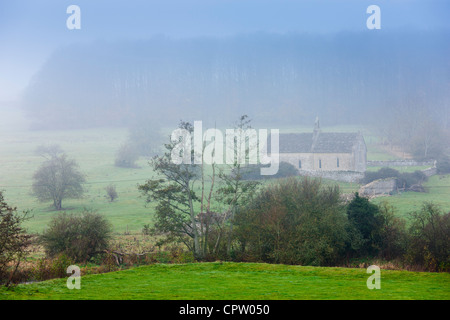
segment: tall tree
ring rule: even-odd
[[[147,202],[156,202],[156,219],[153,232],[166,234],[164,241],[172,242],[177,241],[184,243],[193,253],[196,259],[202,259],[208,254],[216,254],[219,246],[223,239],[225,226],[230,220],[231,214],[243,197],[243,195],[251,192],[254,182],[243,182],[239,170],[240,164],[235,163],[231,171],[227,174],[221,172],[218,179],[216,164],[213,160],[210,167],[205,164],[204,158],[207,152],[211,152],[211,158],[215,159],[216,146],[215,141],[206,149],[206,142],[202,140],[202,155],[200,164],[195,164],[194,143],[189,142],[187,146],[188,150],[183,150],[184,154],[190,156],[191,163],[174,163],[171,158],[172,154],[180,141],[173,141],[165,145],[166,153],[162,156],[155,156],[150,163],[157,176],[138,187],[147,197]],[[191,140],[194,129],[191,123],[185,122],[181,122],[178,128],[188,133]],[[226,204],[226,209],[216,210],[212,205],[217,196],[221,194],[220,201]],[[241,121],[246,122],[246,116]],[[235,144],[235,148],[239,145]]]
[[[231,152],[234,154],[234,160],[232,164],[227,166],[226,170],[221,170],[219,176],[223,184],[217,191],[220,201],[226,205],[226,208],[219,226],[220,230],[219,237],[214,249],[216,252],[218,247],[221,236],[226,224],[229,230],[228,234],[226,250],[229,256],[231,247],[231,240],[233,228],[233,222],[234,216],[238,210],[246,204],[255,193],[261,182],[244,180],[243,171],[245,165],[240,161],[240,157],[244,157],[244,161],[249,157],[250,149],[254,148],[258,149],[258,145],[253,145],[248,135],[244,134],[238,134],[234,141]],[[252,129],[250,123],[251,121],[247,115],[243,115],[239,119],[235,126],[235,131],[242,133]],[[239,151],[244,151],[243,155],[238,154]]]
[[[156,211],[156,219],[154,231],[166,234],[168,237],[164,240],[170,242],[175,241],[179,241],[185,244],[193,253],[196,259],[202,259],[204,256],[204,251],[201,245],[201,234],[199,231],[199,217],[195,206],[200,200],[194,189],[194,185],[198,180],[200,176],[199,166],[196,164],[174,163],[171,159],[172,152],[177,145],[177,141],[172,141],[165,145],[166,151],[163,156],[154,156],[150,162],[150,165],[158,176],[153,179],[149,179],[145,184],[139,185],[139,189],[143,194],[147,196],[147,202],[157,202]],[[193,127],[191,123],[181,121],[179,125],[179,129],[186,130],[189,134],[193,133]],[[193,150],[185,150],[185,152],[190,152],[190,159],[194,157]]]
[[[347,205],[347,214],[350,225],[350,233],[353,234],[353,239],[359,239],[359,244],[355,245],[355,240],[352,244],[356,250],[356,254],[363,255],[369,254],[370,255],[374,255],[378,253],[378,247],[380,240],[380,233],[383,221],[379,214],[379,209],[377,205],[370,203],[368,198],[361,197],[357,191],[353,200]]]

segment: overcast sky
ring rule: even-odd
[[[123,39],[144,39],[159,35],[177,38],[207,36],[226,36],[247,33],[261,32],[284,33],[303,33],[378,32],[366,29],[367,7],[373,3],[381,7],[381,25],[383,32],[402,29],[423,30],[448,30],[450,25],[450,1],[444,0],[308,0],[136,0],[119,1],[103,0],[15,0],[0,2],[0,102],[16,100],[33,75],[55,49],[66,44],[104,39],[108,40]],[[70,30],[66,29],[67,7],[73,3],[81,7],[81,30]]]

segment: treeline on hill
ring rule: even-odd
[[[394,207],[384,202],[378,206],[356,193],[353,200],[346,204],[343,204],[338,187],[322,186],[320,180],[288,178],[261,190],[252,202],[236,214],[234,221],[233,235],[235,243],[232,258],[239,261],[261,261],[265,262],[321,266],[333,266],[346,265],[354,261],[378,259],[384,261],[392,261],[405,267],[418,268],[430,271],[448,271],[450,266],[449,246],[450,228],[450,213],[444,214],[438,207],[431,203],[425,203],[419,212],[411,213],[411,224],[407,227],[406,222],[396,216]]]
[[[446,73],[441,68],[447,64],[448,47],[440,44],[447,43],[447,32],[415,32],[401,31],[369,36],[365,33],[345,33],[333,35],[281,34],[259,33],[218,38],[208,37],[188,39],[174,39],[159,37],[136,41],[104,41],[66,46],[55,51],[35,76],[34,80],[24,92],[22,104],[35,128],[57,128],[61,129],[100,126],[132,126],[141,119],[152,119],[165,126],[181,118],[200,119],[214,123],[216,119],[232,121],[237,113],[258,114],[259,121],[273,125],[309,124],[317,115],[329,125],[364,123],[377,119],[377,126],[383,125],[383,136],[387,136],[396,145],[413,136],[433,135],[435,126],[427,124],[423,129],[408,119],[417,114],[411,111],[427,97],[425,113],[442,126],[448,128]],[[419,120],[429,119],[422,114]],[[430,145],[427,149],[436,149]]]

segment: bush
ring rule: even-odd
[[[377,171],[367,171],[365,172],[365,176],[362,182],[366,184],[379,179],[394,178],[398,178],[400,174],[397,170],[387,167],[383,167],[385,168],[382,168]]]
[[[365,176],[362,182],[366,184],[379,179],[396,178],[398,187],[407,189],[414,185],[419,185],[423,183],[423,182],[427,180],[427,176],[422,172],[418,170],[412,173],[408,172],[401,173],[397,170],[388,167],[384,167],[375,172],[367,171],[365,172]]]
[[[25,230],[21,226],[22,222],[26,220],[28,212],[24,212],[23,214],[17,214],[17,208],[9,207],[5,201],[2,192],[0,192],[0,283],[4,283],[8,286],[13,280],[21,262],[26,259],[29,252],[29,246],[31,243],[31,236],[26,234]]]
[[[420,171],[416,171],[412,173],[406,172],[399,174],[399,175],[397,179],[397,183],[398,187],[404,188],[407,189],[411,188],[411,186],[416,185],[420,185],[428,179],[426,175],[422,172]]]
[[[151,234],[151,231],[150,224],[144,224],[142,231],[143,235],[147,235],[146,236]]]
[[[85,262],[89,260],[97,254],[106,249],[111,235],[111,226],[107,220],[102,216],[92,212],[86,211],[81,215],[61,213],[54,217],[50,222],[49,229],[44,232],[41,237],[41,241],[48,256],[52,258],[60,254],[64,254],[75,262]]]
[[[129,131],[129,137],[126,144],[132,145],[135,149],[138,155],[148,157],[152,157],[156,155],[162,151],[163,143],[163,138],[160,133],[160,126],[152,120],[148,119],[142,119],[131,126]]]
[[[346,227],[347,221],[344,208],[341,203],[338,187],[322,187],[320,180],[312,180],[306,177],[301,180],[290,178],[269,186],[258,194],[252,203],[238,212],[234,219],[236,246],[241,250],[240,254],[234,249],[234,255],[252,261],[309,265],[334,265],[340,261],[344,254],[346,239]]]
[[[33,268],[32,277],[38,281],[42,281],[57,278],[62,278],[67,277],[67,268],[74,263],[71,259],[64,254],[60,254],[51,259],[44,258],[37,260],[35,267]]]
[[[394,207],[384,200],[378,207],[378,218],[381,224],[378,231],[379,235],[378,249],[380,257],[387,260],[401,259],[406,251],[408,240],[408,236],[406,230],[406,222],[402,219],[396,217],[396,213]]]
[[[446,174],[450,173],[450,157],[446,156],[448,157],[442,157],[441,159],[437,160],[436,166],[438,174]]]
[[[128,168],[135,168],[137,167],[136,162],[139,158],[139,154],[136,148],[133,144],[129,143],[126,143],[121,146],[118,151],[116,155],[115,164],[115,166],[119,167]]]
[[[421,266],[429,271],[450,271],[450,212],[444,215],[439,207],[432,203],[424,203],[420,211],[411,213],[412,219],[412,223],[410,229],[410,244],[408,248],[407,256],[409,263]]]
[[[261,168],[267,165],[248,165],[242,169],[242,180],[251,180],[270,179],[283,178],[295,176],[299,176],[299,173],[295,166],[289,163],[285,162],[280,162],[278,172],[274,175],[261,175],[260,170]]]

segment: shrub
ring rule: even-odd
[[[422,172],[420,171],[416,171],[412,173],[406,172],[399,174],[397,181],[397,185],[400,187],[407,189],[414,185],[420,185],[427,180],[427,176]]]
[[[289,163],[285,162],[280,162],[278,171],[275,175],[271,175],[265,176],[266,175],[261,175],[260,170],[265,165],[249,165],[242,169],[242,180],[254,180],[279,178],[283,178],[295,176],[299,176],[299,173],[295,166]]]
[[[150,235],[151,233],[151,231],[150,224],[144,224],[142,231],[143,235]]]
[[[38,281],[42,281],[51,279],[56,278],[60,278],[67,277],[67,268],[74,263],[73,260],[68,257],[64,254],[60,254],[50,259],[48,258],[44,258],[37,260],[36,264],[33,269],[33,278]]]
[[[396,170],[388,167],[384,167],[376,171],[367,171],[365,172],[365,176],[363,180],[363,183],[367,183],[366,184],[379,179],[394,178],[398,178],[398,177],[400,173]]]
[[[164,151],[160,149],[163,147],[163,138],[160,133],[160,126],[152,120],[148,119],[142,119],[131,126],[129,132],[129,137],[127,143],[133,145],[138,155],[148,157],[152,157],[156,155],[162,151]]]
[[[398,187],[407,189],[414,185],[420,184],[427,180],[427,176],[422,172],[418,170],[412,173],[408,172],[401,173],[397,170],[388,167],[384,167],[374,172],[366,171],[363,181],[366,184],[379,179],[396,178]]]
[[[121,146],[118,151],[116,155],[115,164],[115,166],[119,167],[128,168],[135,168],[137,167],[136,162],[139,158],[139,154],[136,148],[133,144],[129,143],[126,143]]]
[[[406,224],[404,220],[397,217],[394,207],[384,200],[378,207],[378,216],[381,223],[379,231],[379,240],[378,244],[379,254],[381,258],[389,260],[398,259],[402,257],[406,250],[408,239],[406,228]]]
[[[60,254],[64,254],[75,262],[84,262],[89,260],[94,256],[108,247],[108,242],[111,235],[111,226],[107,220],[102,216],[92,212],[86,211],[81,215],[61,213],[54,217],[50,222],[49,229],[44,232],[41,237],[41,241],[44,247],[46,252],[49,257],[54,257]]]
[[[448,157],[443,157],[437,161],[436,165],[437,171],[440,174],[446,174],[450,173],[450,157],[446,156]]]
[[[410,229],[410,244],[408,247],[407,257],[410,264],[419,265],[429,271],[450,271],[450,213],[443,214],[440,208],[434,204],[429,202],[424,203],[420,211],[411,213],[412,221]]]
[[[242,253],[233,253],[240,258],[244,257],[251,261],[259,261],[279,263],[310,265],[334,265],[340,261],[344,252],[346,240],[346,220],[345,211],[340,200],[338,187],[322,187],[320,180],[312,180],[306,177],[301,180],[290,178],[269,186],[261,191],[251,204],[237,213],[234,220],[236,242]]]
[[[27,218],[28,212],[24,212],[23,214],[18,214],[16,208],[8,206],[4,199],[2,192],[0,192],[0,283],[4,283],[8,286],[12,282],[21,262],[26,259],[29,252],[29,246],[31,243],[31,236],[26,234],[25,230],[21,225]]]

